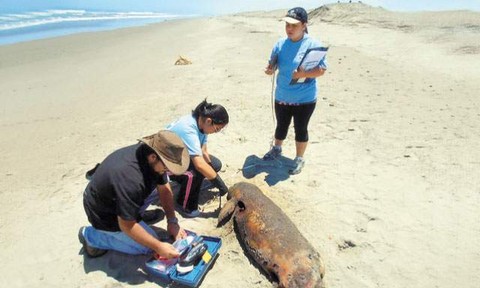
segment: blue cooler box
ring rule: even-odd
[[[163,280],[167,282],[171,282],[171,281],[185,285],[191,287],[197,287],[203,278],[210,267],[214,262],[218,256],[218,251],[221,246],[221,239],[217,237],[203,236],[204,242],[207,246],[207,250],[211,256],[211,260],[207,263],[202,259],[194,266],[193,270],[187,273],[183,274],[177,274],[176,263],[172,263],[165,269],[158,269],[162,267],[165,262],[153,258],[146,262],[146,268],[148,273],[159,277]]]

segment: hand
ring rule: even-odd
[[[219,175],[217,173],[217,176],[212,180],[211,180],[214,186],[219,189],[220,195],[223,196],[228,193],[228,188],[223,181]]]
[[[220,188],[219,189],[220,196],[223,196],[227,194],[228,192],[228,188],[225,186]]]
[[[155,249],[156,257],[159,259],[170,259],[179,257],[179,253],[171,244],[163,242],[159,242],[159,243],[156,250]]]
[[[274,71],[273,70],[273,69],[268,66],[268,67],[265,68],[264,73],[268,75],[272,75]]]
[[[275,71],[277,67],[275,66],[273,66],[269,64],[265,69],[265,71],[264,69],[265,74],[269,75],[273,75],[273,74]]]
[[[186,231],[182,228],[180,227],[178,223],[168,223],[167,226],[167,230],[170,235],[174,238],[174,240],[182,239],[186,237],[187,237],[187,235]]]
[[[295,70],[292,74],[292,79],[297,79],[304,78],[308,77],[306,76],[306,72],[302,69],[298,69],[300,70]]]

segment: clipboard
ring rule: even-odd
[[[297,70],[301,68],[305,71],[308,71],[316,67],[318,67],[319,64],[325,57],[329,48],[330,47],[314,47],[316,48],[311,48],[306,51],[298,67],[297,66]],[[311,81],[312,81],[313,78],[301,78],[297,79],[292,79],[290,83],[290,85],[307,83]]]

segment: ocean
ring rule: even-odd
[[[0,12],[0,45],[4,45],[40,39],[62,36],[77,33],[110,30],[127,27],[140,26],[163,21],[191,17],[195,15],[176,15],[164,13],[150,12],[118,12],[98,11],[76,10],[46,10],[42,11],[35,11],[16,13],[4,13]]]

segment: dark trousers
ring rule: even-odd
[[[297,105],[286,105],[275,102],[275,112],[276,116],[277,124],[275,132],[275,138],[279,140],[285,140],[287,135],[289,126],[293,117],[294,122],[295,138],[296,142],[308,142],[308,130],[307,130],[309,121],[315,109],[316,103],[312,103]]]
[[[205,176],[199,172],[191,162],[187,172],[191,172],[193,176],[193,180],[190,189],[186,208],[191,211],[198,209],[198,204],[201,186]],[[177,199],[177,203],[182,206],[186,196],[186,192],[188,179],[188,175],[176,175],[174,176],[170,176],[171,180],[175,181],[181,185],[180,191]],[[212,168],[217,172],[222,168],[222,163],[219,159],[212,155],[210,155],[211,163]]]

